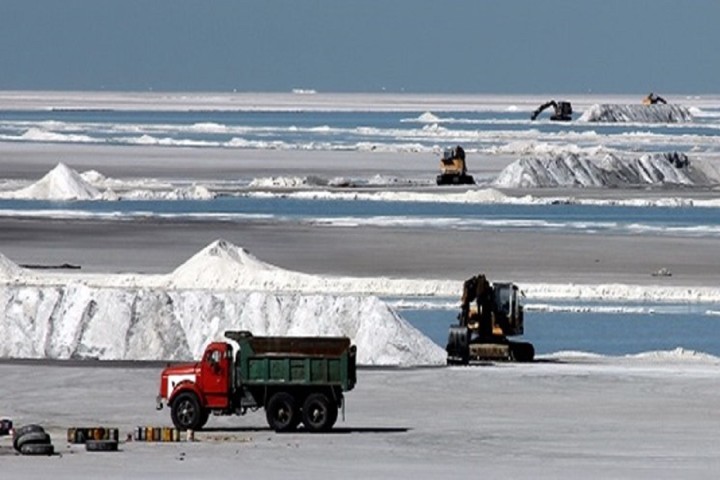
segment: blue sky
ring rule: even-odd
[[[257,0],[0,0],[0,89],[207,91],[287,91],[299,87],[323,92],[554,93],[719,93],[720,63],[720,3],[716,0],[491,0]]]

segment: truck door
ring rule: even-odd
[[[230,383],[232,359],[232,348],[229,344],[223,343],[214,343],[209,346],[206,351],[202,363],[202,374],[203,382],[202,389],[207,401],[207,407],[212,408],[226,408],[229,404]]]

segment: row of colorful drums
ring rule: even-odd
[[[70,443],[80,444],[84,443],[88,440],[112,440],[119,441],[119,431],[117,428],[95,427],[82,427],[80,428],[69,428],[67,432],[67,441]]]
[[[134,440],[138,441],[157,442],[177,442],[181,440],[180,429],[169,427],[143,427],[141,426],[136,428],[134,436]]]

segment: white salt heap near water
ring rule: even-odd
[[[509,188],[556,187],[614,187],[650,185],[670,185],[701,186],[716,185],[720,179],[717,172],[700,161],[691,163],[687,156],[677,153],[663,153],[645,154],[637,158],[625,159],[609,154],[600,160],[573,153],[565,153],[557,155],[521,158],[504,168],[494,182],[495,186]]]
[[[101,198],[101,192],[85,180],[75,171],[71,169],[62,163],[60,163],[46,174],[43,178],[29,186],[13,192],[6,192],[0,194],[0,198],[35,199],[57,200],[61,201],[74,200],[95,200]]]
[[[145,182],[144,188],[130,188],[133,184],[108,178],[95,170],[90,170],[81,174],[69,167],[63,163],[59,163],[38,181],[18,190],[0,192],[0,198],[8,199],[62,201],[95,200],[113,201],[122,200],[210,200],[217,196],[206,187],[201,185],[192,185],[185,187],[174,188],[170,185],[153,185],[153,182]],[[114,192],[110,186],[123,189],[121,193]]]
[[[106,360],[186,360],[199,357],[208,341],[222,339],[224,330],[248,330],[257,335],[330,336],[349,336],[358,349],[358,363],[366,365],[423,365],[440,364],[445,361],[445,352],[402,318],[376,296],[361,295],[284,293],[264,290],[271,278],[287,276],[287,283],[310,279],[314,276],[285,271],[259,261],[243,249],[223,241],[216,241],[181,266],[170,276],[171,282],[167,287],[144,288],[140,285],[124,288],[89,286],[65,277],[66,283],[34,286],[22,284],[23,277],[32,275],[0,255],[0,277],[13,280],[0,288],[0,305],[3,310],[0,325],[0,357],[61,358],[96,358]],[[227,288],[227,283],[237,283],[238,277],[260,280],[255,290],[239,291]],[[177,288],[179,284],[189,288]]]
[[[635,104],[624,105],[614,104],[595,104],[584,111],[578,121],[585,122],[628,122],[651,123],[672,123],[689,122],[693,120],[693,116],[688,108],[680,105],[668,104],[655,104],[651,105]]]

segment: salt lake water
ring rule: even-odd
[[[720,356],[720,315],[707,313],[707,308],[718,308],[714,306],[698,308],[694,306],[668,305],[665,312],[660,309],[654,313],[552,312],[525,312],[525,334],[517,339],[533,343],[539,356],[564,351],[584,352],[605,355],[629,355],[652,351],[666,351],[681,348]],[[443,348],[447,344],[448,325],[457,323],[457,310],[403,310],[400,315]],[[647,306],[654,310],[658,310],[657,306]]]
[[[320,226],[349,225],[399,228],[419,228],[476,231],[523,230],[527,231],[630,235],[646,233],[700,237],[720,237],[720,208],[666,207],[626,207],[595,205],[540,205],[464,204],[433,202],[394,202],[353,200],[297,199],[280,196],[268,198],[239,196],[226,196],[211,200],[145,201],[130,201],[114,202],[92,201],[60,202],[20,200],[0,200],[0,214],[7,215],[31,214],[71,218],[92,216],[118,219],[135,217],[148,218],[154,217],[202,220],[246,221],[254,219],[315,224]]]

